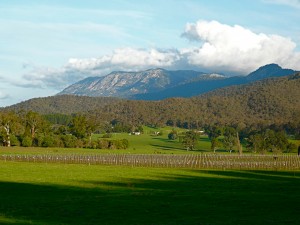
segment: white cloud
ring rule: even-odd
[[[29,72],[22,76],[26,81],[33,82],[35,87],[51,87],[60,90],[66,86],[79,80],[89,76],[100,76],[108,74],[112,71],[119,70],[133,71],[142,70],[150,68],[163,67],[165,68],[172,67],[180,58],[179,52],[175,50],[167,50],[149,49],[151,50],[128,48],[124,48],[120,49],[116,49],[111,55],[107,55],[97,58],[83,59],[71,58],[67,64],[63,67],[58,69],[48,68],[41,68],[35,67]]]
[[[255,33],[250,30],[238,25],[231,26],[214,21],[199,21],[194,24],[187,24],[183,36],[193,41],[198,41],[200,46],[189,51],[185,50],[185,54],[188,60],[189,64],[196,65],[200,67],[223,70],[228,71],[232,71],[246,74],[256,69],[260,66],[270,63],[277,63],[284,67],[289,66],[295,69],[300,69],[300,66],[295,62],[300,60],[299,53],[295,53],[296,44],[288,38],[277,35],[271,35],[260,33],[259,34]]]
[[[261,66],[271,63],[276,63],[286,68],[300,70],[300,52],[295,52],[296,44],[288,38],[277,35],[273,35],[261,33],[255,33],[248,29],[238,25],[231,26],[214,21],[197,21],[199,22],[187,24],[183,36],[200,44],[196,47],[181,49],[180,50],[172,49],[163,50],[154,48],[150,49],[122,48],[115,50],[110,54],[95,58],[81,59],[75,58],[71,58],[65,66],[56,69],[52,68],[33,67],[30,72],[24,74],[23,79],[27,81],[23,86],[33,85],[34,87],[49,88],[60,90],[69,85],[89,76],[100,76],[105,75],[113,71],[136,71],[160,67],[170,69],[196,69],[204,71],[210,70],[216,72],[220,72],[242,74],[247,74]]]
[[[70,59],[68,65],[70,68],[85,69],[92,69],[110,67],[112,66],[118,68],[131,69],[135,70],[139,68],[143,69],[149,67],[167,67],[173,65],[179,58],[179,53],[175,50],[167,50],[149,49],[151,50],[128,48],[124,48],[120,49],[116,49],[113,54],[104,56],[99,58],[83,59]]]

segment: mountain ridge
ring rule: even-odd
[[[195,71],[170,71],[159,68],[136,72],[116,71],[112,72],[105,76],[101,77],[92,77],[86,78],[71,85],[58,94],[70,94],[92,96],[104,96],[125,97],[129,97],[133,95],[137,94],[160,91],[165,88],[169,88],[175,86],[179,83],[183,83],[189,80],[197,77],[203,73]]]
[[[246,76],[237,76],[227,77],[223,75],[212,73],[211,74],[190,70],[178,70],[172,71],[159,68],[136,72],[116,71],[112,72],[105,76],[101,77],[89,77],[75,83],[66,88],[57,95],[69,94],[74,95],[95,96],[119,97],[123,98],[141,100],[160,100],[173,97],[190,97],[205,93],[216,89],[233,85],[240,85],[271,77],[277,77],[290,75],[296,72],[296,71],[289,69],[284,69],[276,64],[268,64],[257,69]]]

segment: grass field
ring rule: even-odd
[[[203,225],[246,224],[269,224],[273,225],[294,224],[300,224],[299,204],[300,200],[300,172],[242,171],[192,170],[180,169],[136,168],[117,166],[96,166],[61,164],[27,163],[6,162],[0,161],[0,224],[41,224],[45,225],[56,224],[156,224],[198,224]]]
[[[76,224],[122,224],[126,225],[143,224],[167,225],[180,224],[220,225],[265,224],[277,225],[288,224],[300,224],[299,204],[300,200],[300,171],[242,171],[154,168],[74,164],[13,162],[0,161],[0,224],[33,224],[37,225]],[[0,154],[27,154],[31,155],[48,154],[60,155],[69,154],[88,155],[105,153],[138,154],[197,154],[210,152],[210,143],[207,137],[202,135],[195,151],[186,151],[178,140],[171,141],[166,137],[172,128],[162,128],[163,136],[154,136],[150,134],[161,129],[145,128],[144,134],[137,136],[125,134],[112,134],[114,139],[127,138],[131,146],[125,150],[45,148],[0,147]],[[227,152],[221,148],[218,153]],[[94,138],[100,137],[95,134]]]

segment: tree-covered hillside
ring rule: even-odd
[[[123,100],[111,97],[90,97],[86,96],[64,95],[56,95],[58,96],[53,96],[41,98],[36,98],[13,105],[9,107],[4,108],[1,110],[25,111],[33,111],[37,112],[41,114],[67,114],[80,113],[78,112],[85,113],[89,111],[89,110],[93,110],[98,109],[110,104],[115,104]]]
[[[300,124],[300,73],[294,75],[280,78],[272,78],[255,82],[250,84],[224,88],[206,94],[191,98],[172,98],[159,101],[125,100],[113,98],[72,96],[58,96],[34,99],[6,108],[4,110],[25,111],[31,110],[44,114],[60,113],[63,114],[82,113],[92,116],[97,120],[110,122],[114,120],[119,122],[140,125],[138,124],[162,126],[163,125],[171,125],[188,128],[201,127],[212,124],[231,124],[253,125],[261,124],[266,125],[276,124],[280,125],[289,124]]]

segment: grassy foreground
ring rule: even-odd
[[[300,200],[300,172],[240,171],[190,170],[178,169],[136,168],[116,166],[96,166],[61,164],[26,163],[6,162],[0,161],[0,224],[41,224],[45,225],[56,224],[145,224],[198,224],[202,225],[241,224],[300,224],[299,204]]]

